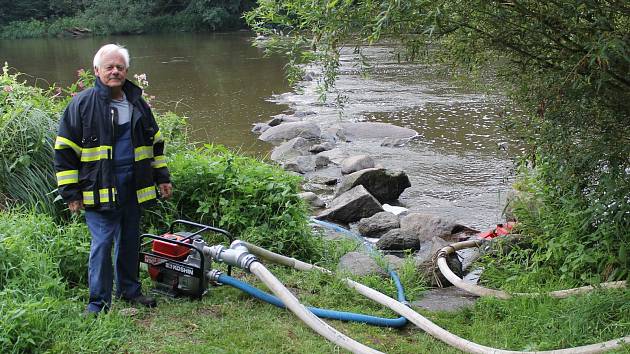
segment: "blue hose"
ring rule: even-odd
[[[346,321],[358,322],[378,326],[398,328],[405,326],[407,322],[406,317],[401,317],[394,319],[385,318],[361,314],[324,309],[312,307],[307,307],[313,314],[321,318],[325,318]],[[285,308],[284,303],[276,297],[248,284],[222,273],[218,278],[219,282],[236,288],[256,298],[269,303],[280,308]],[[395,281],[398,292],[399,301],[406,302],[397,274],[391,270],[390,274]]]

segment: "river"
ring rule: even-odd
[[[373,142],[351,142],[345,147],[356,153],[368,153],[386,167],[406,170],[413,185],[400,197],[401,203],[412,210],[452,217],[469,226],[484,229],[502,220],[501,210],[512,181],[512,159],[519,153],[514,142],[505,135],[500,127],[503,115],[512,113],[507,101],[499,95],[484,94],[457,87],[434,66],[423,64],[406,64],[397,62],[387,47],[368,48],[365,53],[371,60],[372,66],[366,70],[368,75],[361,74],[357,66],[358,58],[349,50],[341,56],[341,73],[332,97],[339,93],[344,100],[343,108],[318,102],[317,79],[300,83],[300,93],[293,92],[284,80],[283,68],[285,61],[278,57],[264,57],[262,50],[251,45],[251,34],[247,32],[230,33],[124,36],[56,39],[0,40],[0,59],[19,71],[30,74],[29,80],[43,86],[52,83],[67,85],[73,81],[79,68],[91,68],[92,55],[100,45],[112,42],[125,45],[132,55],[130,74],[146,73],[149,81],[148,93],[156,97],[155,104],[158,109],[168,109],[190,117],[195,141],[219,143],[250,154],[265,155],[272,146],[258,141],[250,131],[252,123],[266,121],[272,116],[288,110],[316,112],[315,119],[386,122],[415,129],[419,132],[419,138],[402,147],[383,147]]]

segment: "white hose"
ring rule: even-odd
[[[527,353],[550,354],[582,354],[599,353],[617,348],[626,343],[630,343],[630,336],[623,337],[605,342],[588,345],[572,348],[535,352],[528,352],[512,351],[493,348],[474,343],[447,331],[405,305],[392,298],[366,286],[345,277],[343,280],[349,287],[354,289],[364,296],[389,308],[400,315],[403,316],[430,335],[456,348],[469,353],[490,354],[514,354]],[[255,246],[249,251],[260,257],[277,263],[293,267],[295,264],[299,264],[300,270],[306,270],[315,269],[329,271],[324,268],[319,267],[284,256],[272,252],[250,244],[244,243],[246,247]]]
[[[294,295],[288,291],[280,281],[259,262],[253,262],[250,267],[250,271],[260,279],[284,304],[291,311],[307,325],[319,334],[338,346],[355,353],[369,353],[371,354],[382,353],[364,345],[350,338],[338,331],[316,316],[300,303]]]
[[[616,288],[622,288],[626,286],[626,281],[609,282],[600,284],[596,287],[590,286],[586,286],[577,288],[553,291],[548,293],[517,293],[511,294],[504,291],[487,288],[471,283],[465,281],[452,272],[447,263],[446,258],[449,255],[459,250],[467,248],[478,247],[482,244],[482,240],[469,240],[449,245],[439,250],[436,255],[438,268],[448,281],[457,287],[470,293],[480,296],[489,296],[504,299],[508,299],[514,296],[524,296],[533,297],[546,295],[557,298],[565,298],[574,295],[591,291],[600,288],[605,288],[609,289]]]
[[[605,342],[571,348],[547,351],[531,352],[512,351],[493,348],[474,343],[449,332],[435,324],[418,313],[394,299],[366,286],[346,278],[344,280],[346,284],[368,298],[388,307],[397,313],[403,316],[429,334],[438,339],[456,348],[469,353],[490,354],[507,354],[528,353],[551,354],[579,354],[600,353],[609,350],[621,347],[624,343],[630,343],[630,336],[616,339]]]

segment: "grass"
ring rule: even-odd
[[[145,310],[133,320],[136,326],[134,339],[119,348],[119,352],[142,353],[329,353],[341,351],[312,331],[289,312],[251,298],[235,289],[224,286],[212,289],[201,301],[162,298],[158,310]],[[515,350],[548,350],[595,343],[627,335],[630,331],[630,291],[626,289],[600,292],[562,300],[548,298],[500,300],[483,298],[474,307],[453,313],[419,311],[448,330],[465,338],[487,346]],[[271,269],[305,304],[382,316],[397,317],[392,312],[343,287],[338,280],[315,272],[298,272],[272,265]],[[329,324],[358,341],[386,353],[458,353],[458,351],[429,336],[412,324],[402,329],[392,329],[328,320]],[[235,276],[264,289],[252,276],[238,272]],[[380,290],[391,295],[388,282],[381,280]],[[373,279],[362,278],[362,282],[375,287]],[[616,353],[630,352],[630,348],[623,348]]]

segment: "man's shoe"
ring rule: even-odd
[[[133,305],[139,304],[140,305],[151,308],[157,307],[157,303],[155,299],[155,298],[149,296],[143,295],[141,295],[134,298],[124,300]]]

